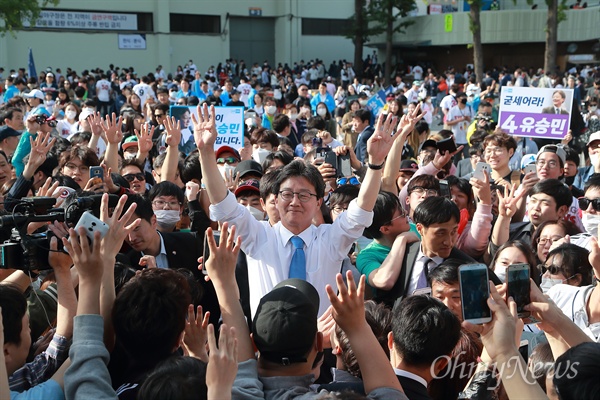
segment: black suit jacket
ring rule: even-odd
[[[426,386],[425,388],[421,383],[414,380],[410,378],[402,376],[397,376],[400,383],[407,398],[411,400],[429,400],[433,399],[429,396]]]
[[[542,114],[557,114],[555,111],[555,109],[552,105],[552,107],[548,107],[544,108],[543,107]],[[559,109],[560,113],[557,113],[560,114],[565,115],[569,114],[569,112],[563,108],[561,108]]]
[[[367,142],[374,132],[374,127],[369,126],[361,133],[354,150],[356,155],[358,159],[362,162],[366,160],[367,154]]]
[[[381,302],[391,307],[399,298],[400,300],[409,295],[408,288],[414,267],[420,248],[421,242],[419,241],[408,244],[405,253],[401,270],[398,278],[394,286],[389,291],[385,291],[378,289],[374,300],[377,302]],[[476,260],[466,254],[458,249],[453,248],[448,258],[452,258],[462,260],[465,264],[472,263],[476,263]],[[500,282],[493,271],[489,270],[490,280],[497,284]]]
[[[210,322],[217,326],[220,315],[220,310],[213,284],[204,280],[204,275],[198,269],[198,258],[203,255],[204,232],[195,233],[183,232],[173,232],[169,233],[160,233],[163,238],[164,243],[167,254],[167,258],[170,269],[175,269],[182,268],[191,271],[203,291],[200,304],[203,306],[203,312],[210,311]],[[132,249],[126,256],[132,268],[137,269],[141,269],[139,262],[142,253]]]

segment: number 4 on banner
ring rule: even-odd
[[[502,130],[508,131],[511,134],[515,134],[513,133],[517,130],[517,126],[514,121],[514,115],[510,115],[504,122],[501,126]]]

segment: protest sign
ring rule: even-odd
[[[386,103],[385,99],[386,95],[384,90],[380,90],[380,91],[369,98],[367,102],[366,108],[370,110],[373,116],[378,116],[381,111],[384,107]]]
[[[502,87],[499,114],[499,122],[501,129],[505,132],[515,136],[561,140],[565,137],[569,129],[573,97],[573,89],[556,89],[521,87]]]
[[[235,149],[242,149],[244,142],[243,136],[244,128],[244,107],[215,107],[216,128],[218,135],[215,144],[215,150],[222,146],[229,146]],[[191,135],[191,140],[193,140],[193,123],[191,119],[192,114],[197,117],[197,107],[193,106],[170,106],[170,115],[174,117],[181,123],[182,137],[182,143],[185,143]]]

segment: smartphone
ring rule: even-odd
[[[102,167],[100,166],[93,166],[89,168],[90,178],[100,178],[103,182],[104,180],[104,171]]]
[[[204,238],[203,255],[202,272],[205,276],[206,275],[208,274],[206,268],[206,262],[210,256],[210,249],[208,243],[208,238],[206,234]],[[216,245],[218,246],[220,242],[220,235],[221,235],[220,231],[214,231],[213,229],[213,234]]]
[[[338,161],[337,156],[334,152],[330,150],[325,153],[324,162],[329,164],[334,168],[336,169],[336,177],[338,174]]]
[[[353,175],[352,167],[351,166],[350,155],[347,153],[346,155],[342,155],[338,156],[338,177],[349,177]]]
[[[512,264],[507,267],[506,279],[508,288],[507,293],[508,298],[512,296],[517,306],[518,318],[524,318],[529,317],[530,312],[524,310],[525,306],[530,303],[530,265],[522,263],[520,264]]]
[[[492,318],[490,309],[487,304],[487,300],[489,296],[489,286],[488,269],[485,264],[467,264],[459,266],[459,281],[462,307],[463,317],[464,320],[474,324],[481,324],[490,322]]]
[[[93,243],[94,237],[94,233],[99,230],[101,238],[105,237],[109,230],[109,226],[91,213],[90,211],[85,211],[81,216],[75,227],[75,231],[78,233],[80,227],[84,227],[91,244]]]
[[[441,154],[443,154],[447,151],[451,153],[456,151],[457,147],[453,137],[451,137],[437,142],[437,147]]]
[[[431,296],[431,294],[432,292],[430,287],[427,287],[423,288],[417,289],[412,292],[412,296],[420,295],[424,295]]]
[[[532,172],[537,173],[536,163],[531,163],[527,165],[526,165],[524,169],[524,173],[527,174]]]
[[[452,197],[449,184],[448,184],[447,180],[441,179],[443,180],[439,180],[440,188],[440,196],[448,198],[450,198]]]
[[[329,147],[325,146],[318,146],[316,150],[316,153],[315,158],[325,158],[328,152],[331,152],[331,150]],[[335,163],[331,165],[336,165]]]
[[[483,181],[485,180],[484,171],[488,174],[488,178],[490,173],[491,169],[490,165],[486,163],[482,162],[478,162],[476,165],[475,169],[472,176],[477,179]]]

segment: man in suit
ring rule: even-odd
[[[378,290],[375,300],[390,305],[394,304],[398,298],[409,296],[416,290],[428,287],[427,279],[429,272],[433,270],[447,258],[455,258],[468,263],[475,263],[474,259],[454,247],[458,237],[458,225],[460,218],[459,209],[453,201],[444,197],[435,196],[425,198],[416,208],[412,216],[422,240],[407,245],[399,276],[392,288],[388,291]],[[491,275],[490,280],[498,279]]]
[[[354,114],[352,120],[352,127],[353,131],[359,134],[357,140],[356,146],[354,150],[357,157],[363,163],[367,154],[367,142],[374,132],[374,128],[370,126],[371,112],[363,109],[358,109]]]
[[[570,113],[563,108],[563,104],[566,99],[566,95],[564,91],[560,90],[556,90],[552,95],[552,99],[553,107],[547,107],[542,109],[542,114],[560,114],[567,115]]]
[[[392,313],[392,330],[388,335],[388,346],[390,350],[390,361],[407,397],[412,400],[424,400],[431,399],[427,390],[428,383],[436,377],[446,367],[451,353],[460,338],[461,324],[456,315],[440,301],[428,296],[421,295],[408,297],[394,306]]]
[[[129,195],[125,210],[133,203],[138,204],[131,221],[141,218],[141,224],[125,239],[132,250],[125,255],[132,268],[141,268],[141,266],[154,266],[160,269],[186,269],[192,272],[196,280],[202,288],[203,293],[201,303],[204,312],[211,311],[211,323],[217,323],[220,315],[220,310],[213,284],[204,280],[203,275],[198,269],[198,258],[203,255],[204,233],[173,232],[167,233],[162,233],[157,230],[157,222],[150,200],[138,195]]]

